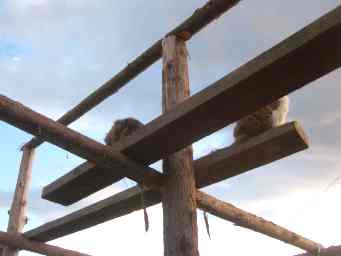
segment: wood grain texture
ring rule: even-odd
[[[166,178],[162,188],[163,225],[164,247],[164,256],[199,256],[198,247],[198,237],[196,208],[196,200],[195,202],[196,190],[193,163],[193,151],[191,145],[183,149],[168,156],[163,161],[163,173]],[[162,86],[162,105],[163,113],[166,113],[183,101],[190,95],[188,67],[187,59],[188,55],[185,41],[173,35],[167,37],[162,41],[163,53]],[[163,141],[172,140],[172,137],[166,137]]]
[[[196,199],[199,208],[213,215],[232,222],[237,225],[271,237],[292,245],[307,251],[316,253],[320,247],[322,249],[322,245],[310,240],[305,238],[300,235],[280,226],[255,215],[240,209],[231,204],[224,202],[213,197],[201,191],[197,191]]]
[[[319,256],[340,256],[341,254],[341,246],[333,246],[326,248],[322,248],[320,252]],[[318,254],[307,253],[303,253],[295,256],[314,256]]]
[[[30,240],[20,235],[16,234],[11,234],[4,232],[0,232],[0,243],[7,246],[19,249],[27,250],[33,252],[49,256],[91,256],[87,254],[86,254],[61,248],[61,247],[54,246]]]
[[[28,195],[31,182],[32,170],[32,166],[35,150],[30,148],[24,147],[17,182],[15,191],[10,211],[9,217],[9,221],[7,231],[10,234],[18,234],[22,232],[24,227],[27,222],[28,217],[26,216]],[[4,247],[2,256],[17,256],[19,252],[16,248]]]
[[[247,143],[243,143],[238,147],[229,147],[214,152],[195,161],[194,165],[197,183],[198,188],[211,184],[212,179],[205,179],[211,171],[215,182],[226,179],[253,169],[276,160],[307,148],[307,140],[302,129],[297,123],[292,122],[268,131],[263,134],[251,139]],[[140,187],[135,187],[119,193],[97,203],[68,215],[42,225],[26,233],[27,237],[43,241],[48,241],[79,231],[115,218],[120,217],[142,208],[140,191]],[[147,190],[144,195],[146,206],[155,205],[161,201],[161,195],[159,191]],[[241,164],[249,161],[250,158],[253,162],[246,164]],[[256,159],[254,155],[260,156]],[[273,151],[273,154],[268,153]]]
[[[161,45],[162,39],[160,39],[130,63],[122,70],[112,78],[82,101],[79,104],[69,111],[58,120],[61,124],[67,125],[73,122],[89,111],[110,96],[117,92],[121,88],[161,58],[162,47]],[[173,30],[168,33],[168,35],[175,34],[181,36],[183,39],[187,40],[197,33],[210,23],[237,4],[238,4],[240,0],[210,0],[202,7],[198,9],[186,20]],[[26,146],[32,147],[36,147],[43,143],[42,138],[34,138],[28,142]]]
[[[131,160],[124,155],[114,150],[110,147],[97,142],[79,133],[32,110],[27,107],[4,96],[0,95],[0,119],[14,126],[27,132],[42,138],[47,141],[68,151],[93,162],[106,169],[109,174],[116,176],[115,171],[120,170],[124,172],[130,178],[146,186],[159,187],[162,183],[162,174],[149,167],[145,167]]]
[[[156,161],[189,145],[203,137],[208,135],[219,129],[228,125],[283,96],[300,88],[338,68],[341,64],[341,14],[341,7],[337,8],[282,42],[221,79],[204,90],[184,101],[172,110],[147,124],[134,134],[116,145],[115,149],[145,165]],[[106,184],[110,183],[104,172],[98,169],[98,177],[104,175],[102,182]],[[65,175],[65,181],[61,183],[64,188],[68,182],[73,182],[72,176]],[[125,174],[116,172],[118,176],[112,178],[112,182],[119,180]],[[87,177],[87,169],[74,179],[82,179],[82,176]],[[172,140],[163,140],[171,136]],[[84,178],[84,183],[89,182]],[[50,198],[47,194],[44,198]]]

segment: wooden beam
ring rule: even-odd
[[[308,148],[308,140],[303,130],[297,122],[292,122],[268,131],[246,142],[215,151],[207,156],[194,161],[194,165],[197,187],[200,188],[237,175],[288,156],[304,149]],[[64,205],[69,205],[78,201],[112,184],[113,181],[118,181],[110,179],[112,175],[104,169],[89,162],[85,162],[70,172],[43,188],[42,198]]]
[[[197,185],[200,188],[210,184],[212,180],[205,178],[209,172],[213,173],[214,181],[223,180],[245,172],[283,157],[288,156],[296,152],[307,148],[306,137],[298,124],[294,122],[275,128],[264,133],[243,143],[239,146],[228,147],[214,152],[209,155],[199,159],[194,162]],[[53,221],[49,222],[26,233],[27,236],[33,239],[46,242],[90,227],[128,214],[134,211],[141,209],[141,192],[139,187],[134,187],[103,200],[90,206]],[[144,199],[146,207],[157,204],[161,201],[161,196],[159,191],[153,190],[148,190],[144,192]],[[248,162],[248,159],[252,159],[249,164],[239,164]],[[253,156],[258,155],[257,159]]]
[[[67,125],[73,122],[89,111],[110,96],[117,92],[121,88],[161,58],[162,45],[161,47],[162,38],[160,39],[130,63],[122,70],[112,78],[82,101],[58,120],[62,124]],[[237,4],[238,4],[240,0],[210,0],[202,7],[198,9],[186,20],[173,30],[168,33],[168,35],[175,34],[180,36],[184,39],[187,40],[197,33],[210,23]],[[28,141],[27,146],[32,147],[36,147],[43,143],[42,138],[34,138],[29,143]]]
[[[184,101],[171,111],[163,115],[141,128],[133,135],[114,146],[116,150],[143,164],[149,164],[167,156],[211,133],[230,124],[279,98],[304,86],[341,66],[341,12],[340,6],[305,28],[213,84],[201,92]],[[74,179],[70,174],[63,183],[76,182],[79,186],[83,182],[89,182],[85,177],[92,177],[88,172],[98,173],[98,177],[104,177],[98,181],[107,184],[117,180],[126,175],[122,173],[108,181],[104,170],[99,169],[95,172],[93,168],[85,168],[82,172],[78,172]],[[77,183],[76,179],[84,179]],[[173,138],[167,141],[163,138]]]
[[[109,198],[64,217],[46,224],[36,229],[26,232],[24,236],[40,241],[45,242],[79,231],[83,229],[127,214],[136,210],[141,209],[141,201],[140,190],[137,186]],[[198,191],[196,198],[199,207],[214,215],[233,222],[238,225],[255,231],[293,245],[308,251],[313,251],[317,248],[322,246],[317,243],[306,239],[301,236],[268,221],[241,210],[230,204],[222,202]],[[146,207],[160,202],[161,198],[160,194],[149,190],[145,192],[146,203]],[[334,254],[325,254],[329,256]],[[339,253],[341,249],[337,249]],[[208,198],[213,200],[206,200]],[[100,220],[107,219],[99,222]]]
[[[91,256],[89,255],[78,252],[65,249],[59,247],[46,244],[27,239],[21,235],[15,234],[11,234],[4,232],[0,232],[0,243],[2,244],[10,247],[19,249],[26,250],[49,256]]]
[[[103,145],[52,120],[28,108],[23,105],[8,98],[0,95],[0,119],[16,127],[41,138],[60,147],[88,160],[92,161],[100,166],[102,166],[109,172],[116,176],[115,171],[120,170],[133,180],[146,186],[159,188],[162,183],[162,174],[148,167],[145,167],[131,160],[127,157],[108,146]]]
[[[137,210],[141,209],[141,189],[137,186],[100,201],[94,204],[53,221],[51,221],[25,233],[25,237],[43,242],[50,241],[85,229],[110,220],[116,218],[123,216]],[[151,190],[146,190],[144,193],[144,203],[145,207],[157,204],[161,201],[161,196],[159,192]]]
[[[27,210],[27,204],[29,189],[31,181],[32,170],[32,166],[34,155],[34,149],[28,148],[23,148],[23,153],[18,177],[15,191],[13,200],[9,214],[9,221],[7,231],[10,234],[18,234],[22,232],[24,227],[27,222],[27,218],[26,214]],[[14,248],[4,247],[2,256],[14,256],[18,255],[18,250]]]
[[[164,230],[163,234],[164,238],[164,256],[199,256],[198,245],[198,236],[195,194],[196,194],[195,178],[193,164],[193,151],[191,145],[183,149],[168,156],[163,161],[163,174],[167,177],[162,188],[163,224]],[[190,96],[190,91],[187,59],[188,55],[185,41],[178,37],[172,35],[167,37],[162,41],[163,53],[162,86],[162,105],[163,113],[166,113]]]
[[[197,188],[201,188],[241,174],[258,167],[268,164],[277,160],[281,159],[308,148],[308,138],[301,127],[297,122],[291,122],[267,131],[243,143],[235,144],[229,147],[222,149],[216,151],[195,161],[194,164]]]
[[[237,225],[271,237],[292,245],[307,251],[315,253],[318,252],[319,248],[322,248],[322,245],[305,238],[295,233],[273,223],[264,219],[247,212],[236,207],[231,204],[224,202],[213,197],[201,191],[197,191],[196,197],[199,208],[216,216],[234,223]]]
[[[322,248],[319,254],[304,253],[295,256],[313,256],[317,255],[322,256],[340,256],[341,254],[341,246],[333,246],[326,248]]]

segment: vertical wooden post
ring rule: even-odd
[[[198,244],[196,206],[196,194],[195,181],[193,167],[193,156],[192,147],[189,146],[184,149],[171,155],[163,161],[163,171],[166,176],[166,180],[163,188],[162,195],[164,230],[164,256],[198,256]],[[188,55],[184,40],[172,35],[165,38],[162,43],[163,49],[163,88],[162,86],[163,113],[168,111],[189,96],[189,84],[187,60]],[[173,138],[165,138],[165,140],[170,140]]]
[[[32,165],[34,154],[34,149],[26,147],[23,150],[23,154],[20,167],[16,188],[13,200],[11,207],[9,221],[8,225],[7,232],[11,234],[17,234],[22,232],[24,226],[27,222],[27,218],[26,214],[27,208],[27,200],[28,196],[32,170]],[[7,247],[3,248],[3,256],[14,256],[18,255],[18,250]]]

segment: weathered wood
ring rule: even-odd
[[[307,136],[297,122],[292,122],[268,131],[246,142],[215,151],[207,156],[194,161],[194,167],[197,187],[200,188],[245,172],[308,148]],[[78,201],[112,184],[112,180],[108,177],[110,173],[106,172],[106,170],[89,162],[85,162],[70,172],[43,188],[42,198],[65,205],[69,205]]]
[[[198,247],[198,237],[196,207],[196,203],[195,199],[196,191],[193,163],[193,154],[192,145],[187,147],[168,156],[163,162],[163,174],[167,177],[162,188],[163,223],[164,233],[164,256],[199,256]],[[173,35],[167,37],[162,41],[163,53],[162,90],[162,105],[163,113],[167,112],[186,99],[190,94],[188,68],[187,60],[188,56],[186,45],[184,40]],[[164,140],[170,140],[173,138],[169,137]]]
[[[140,187],[136,186],[96,203],[92,205],[60,218],[49,222],[41,226],[29,231],[24,234],[28,238],[44,242],[50,241],[78,231],[80,231],[112,219],[120,217],[142,208],[141,201],[141,191]],[[144,191],[144,206],[146,207],[157,204],[161,201],[161,196],[159,192],[151,190]]]
[[[317,252],[319,248],[322,248],[322,245],[305,238],[295,233],[264,219],[240,209],[230,204],[217,199],[201,191],[197,191],[196,197],[197,203],[199,208],[216,216],[221,218],[232,222],[239,226],[247,228],[279,240],[297,247],[310,252]]]
[[[306,253],[297,255],[295,256],[316,256],[314,255],[323,256],[340,256],[341,254],[341,246],[333,246],[326,248],[322,248],[319,254]]]
[[[65,249],[59,247],[46,244],[43,243],[30,240],[21,235],[15,234],[11,234],[4,232],[0,232],[0,243],[7,246],[14,248],[26,250],[30,251],[49,256],[91,256],[89,255],[78,252]]]
[[[27,218],[26,214],[27,210],[27,204],[29,189],[31,181],[32,170],[32,166],[34,155],[34,149],[26,148],[26,146],[23,150],[23,154],[21,162],[20,168],[13,200],[9,214],[9,221],[7,231],[10,234],[17,234],[22,232],[24,227],[27,222]],[[14,248],[7,247],[3,249],[3,256],[14,256],[18,255],[18,250]]]
[[[239,147],[234,146],[219,150],[195,161],[194,166],[196,178],[196,184],[199,188],[210,184],[213,179],[205,179],[211,171],[214,181],[223,180],[245,172],[278,159],[288,156],[296,152],[307,148],[307,141],[303,131],[297,123],[293,122],[273,129],[251,139],[247,142],[241,143]],[[26,234],[31,238],[44,241],[52,240],[84,229],[104,222],[116,218],[123,216],[141,208],[140,187],[134,187],[88,207],[75,212],[71,214],[45,224],[30,231]],[[158,191],[148,190],[144,193],[145,203],[146,207],[161,202],[161,196]],[[250,164],[243,164],[251,159]],[[67,196],[63,197],[67,200]]]
[[[267,164],[283,158],[308,148],[308,138],[301,127],[297,122],[291,122],[265,132],[243,143],[235,144],[227,148],[221,149],[197,160],[194,163],[197,187],[201,188],[241,174],[253,169]]]
[[[341,63],[341,11],[341,6],[332,11],[305,28],[223,78],[199,93],[184,101],[172,110],[156,119],[140,129],[133,135],[114,146],[116,150],[144,164],[148,164],[158,160],[209,134],[234,122],[246,115],[289,93],[294,91],[341,66]],[[84,174],[84,183],[88,182],[86,178],[89,172],[98,173],[98,177],[104,177],[99,183],[107,184],[117,180],[125,175],[122,173],[108,181],[104,171],[89,168],[78,173],[75,179],[81,179]],[[73,182],[72,174],[66,178],[66,183]]]
[[[106,169],[116,177],[115,171],[120,170],[130,178],[146,186],[153,187],[153,186],[158,187],[162,184],[162,174],[149,167],[145,167],[131,160],[127,157],[108,146],[106,146],[76,132],[67,127],[44,116],[32,110],[17,102],[11,100],[4,96],[0,95],[0,119],[16,127],[34,135],[75,154],[91,161]]]
[[[158,40],[157,42],[131,62],[121,71],[99,88],[82,101],[58,120],[62,124],[67,125],[73,122],[89,111],[110,96],[117,92],[121,88],[161,58],[162,47],[161,44],[162,40]],[[192,16],[191,16],[173,30],[167,34],[175,34],[180,36],[184,39],[187,40],[197,33],[210,23],[237,4],[241,0],[211,0],[200,8],[195,11]],[[30,147],[37,147],[43,142],[42,138],[34,138],[26,145]]]

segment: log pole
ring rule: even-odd
[[[11,234],[4,232],[0,232],[0,243],[9,247],[14,248],[26,250],[33,252],[34,252],[48,256],[91,256],[89,255],[78,252],[65,249],[59,247],[46,244],[43,243],[30,240],[21,235],[17,234]]]
[[[164,232],[164,256],[198,256],[198,244],[197,223],[195,194],[196,190],[193,163],[193,156],[192,145],[187,147],[167,157],[163,162],[163,172],[166,177],[162,193]],[[189,84],[187,60],[188,56],[185,41],[173,35],[165,38],[162,43],[163,49],[163,64],[162,105],[164,113],[170,110],[189,96]],[[173,138],[166,138],[165,139],[170,140]]]
[[[27,209],[27,204],[29,189],[31,181],[32,168],[32,164],[34,156],[34,149],[25,147],[23,149],[23,154],[22,158],[15,192],[13,200],[9,214],[10,215],[9,220],[7,231],[10,234],[17,234],[22,232],[25,225],[28,219],[26,215]],[[14,256],[18,255],[18,250],[8,247],[4,247],[2,255],[5,256]]]
[[[207,194],[200,191],[197,191],[196,197],[198,206],[199,208],[212,214],[223,219],[233,222],[237,225],[271,237],[295,246],[309,252],[313,253],[315,255],[319,250],[319,248],[323,248],[323,246],[315,242],[305,238],[300,235],[286,229],[262,218],[254,215],[238,208],[230,204],[217,199]]]
[[[115,176],[117,175],[116,169],[124,172],[126,176],[134,180],[139,183],[152,187],[154,186],[159,187],[162,182],[163,175],[153,169],[139,164],[120,153],[116,151],[110,146],[106,146],[77,132],[34,111],[23,105],[4,96],[0,95],[0,119],[18,128],[41,138],[72,153],[89,160],[100,166],[107,169],[108,172]]]

